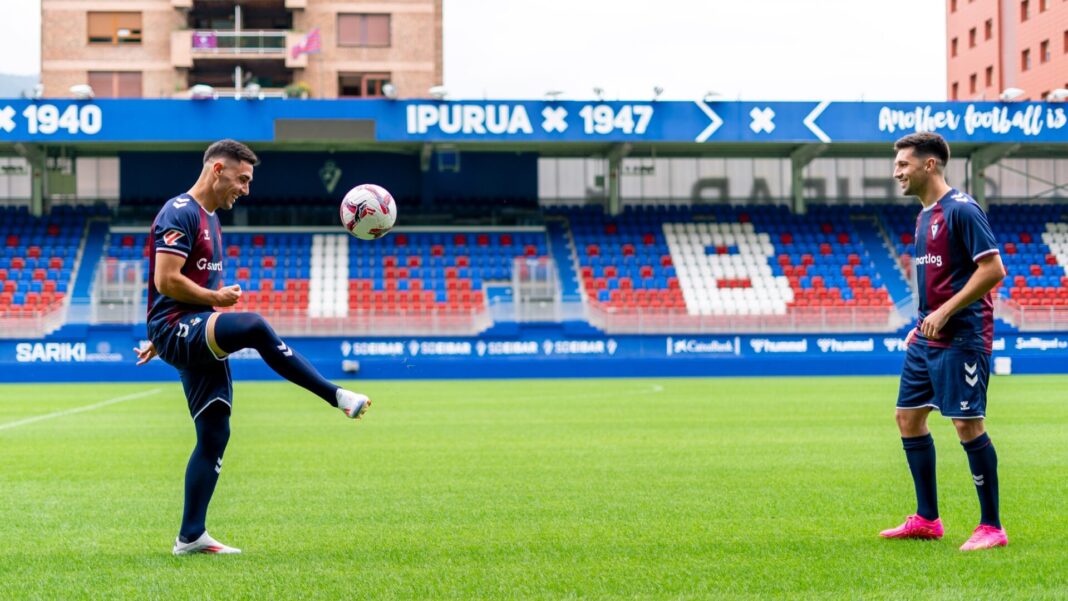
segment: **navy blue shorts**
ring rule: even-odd
[[[172,325],[163,324],[159,329],[149,327],[149,335],[161,359],[178,369],[187,399],[190,413],[194,420],[213,402],[223,402],[228,408],[232,406],[232,380],[227,358],[217,358],[208,345],[206,333],[207,321],[212,311],[185,315]]]
[[[967,349],[930,347],[916,343],[909,345],[901,375],[897,409],[914,409],[922,407],[931,407],[937,410],[945,417],[957,419],[980,419],[985,418],[990,356],[984,352]]]

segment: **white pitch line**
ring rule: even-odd
[[[114,404],[153,395],[161,391],[159,388],[117,397],[103,401],[88,405],[41,415],[2,424],[0,424],[0,430],[4,430],[45,420],[88,411]]]

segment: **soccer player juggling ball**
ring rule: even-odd
[[[186,468],[183,522],[172,551],[176,555],[195,553],[240,553],[239,549],[223,545],[206,532],[206,513],[220,473],[230,431],[229,422],[232,400],[232,382],[227,356],[241,349],[254,348],[276,373],[317,395],[355,420],[361,417],[372,403],[366,396],[348,391],[324,379],[306,359],[284,342],[261,315],[246,312],[218,313],[213,307],[229,307],[240,303],[242,292],[238,285],[222,285],[223,247],[217,209],[231,210],[238,197],[247,195],[258,158],[247,146],[230,139],[213,143],[205,152],[200,177],[189,191],[166,201],[152,224],[148,293],[148,346],[136,350],[140,366],[157,355],[179,372],[196,432],[196,444]]]

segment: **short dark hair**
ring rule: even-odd
[[[945,139],[940,134],[929,132],[922,132],[908,135],[897,140],[894,146],[895,150],[899,151],[906,148],[912,148],[915,155],[920,158],[935,157],[940,161],[943,167],[947,164],[950,157],[950,148]]]
[[[203,162],[206,164],[213,159],[219,157],[223,157],[237,161],[249,163],[254,166],[258,164],[259,160],[257,156],[249,147],[244,144],[232,139],[224,139],[215,142],[208,147],[204,154]]]

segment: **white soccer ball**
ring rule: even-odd
[[[363,240],[372,240],[380,238],[390,231],[395,224],[397,213],[396,204],[391,194],[383,187],[372,184],[362,184],[351,189],[342,200],[340,208],[340,217],[343,227],[352,235]]]

